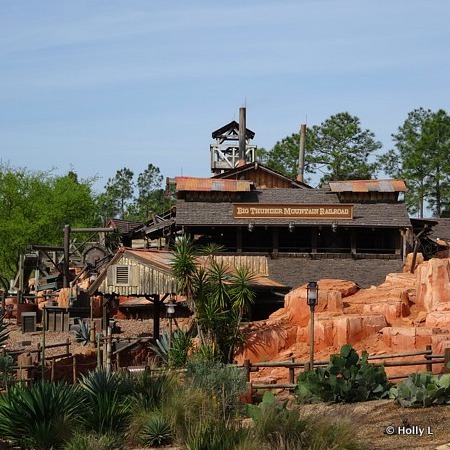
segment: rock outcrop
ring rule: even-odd
[[[397,353],[404,351],[424,350],[426,345],[431,345],[434,353],[442,353],[446,347],[450,347],[450,259],[433,259],[426,261],[419,255],[414,273],[407,269],[402,273],[389,274],[381,285],[367,289],[359,289],[355,283],[343,280],[320,280],[318,305],[315,309],[314,332],[314,348],[318,357],[326,357],[335,352],[344,344],[351,343],[358,349],[378,354]],[[306,284],[286,294],[284,307],[272,315],[268,320],[251,324],[246,338],[248,343],[237,360],[249,359],[254,362],[267,360],[286,359],[288,355],[305,361],[309,350],[310,334],[310,310],[306,302]],[[411,266],[411,255],[408,260]]]

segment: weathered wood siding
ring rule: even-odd
[[[248,267],[255,275],[268,276],[268,266],[267,257],[263,256],[255,256],[233,255],[215,255],[214,258],[218,261],[222,261],[231,268],[238,267]]]
[[[141,296],[157,294],[161,294],[176,292],[176,281],[174,276],[167,270],[143,264],[134,259],[124,256],[115,264],[111,265],[108,269],[107,275],[97,290],[107,295],[113,293],[124,296]],[[115,274],[117,266],[127,266],[130,268],[128,285],[115,283]]]

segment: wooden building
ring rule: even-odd
[[[217,144],[211,146],[211,169],[214,175],[210,178],[175,177],[177,201],[169,220],[145,225],[138,230],[150,240],[163,236],[169,240],[180,233],[189,233],[201,244],[213,242],[224,246],[226,254],[267,257],[270,278],[293,288],[309,281],[328,278],[352,280],[364,287],[381,283],[388,273],[400,271],[412,241],[412,225],[401,197],[407,188],[402,180],[365,180],[332,182],[326,187],[314,189],[302,182],[290,178],[253,160],[248,161],[245,155],[254,154],[246,150],[254,133],[234,121],[213,133],[213,138],[224,140],[219,142],[226,147],[227,135],[236,140],[240,134],[239,150],[236,143],[228,145],[233,148],[229,153],[216,151]],[[222,154],[224,160],[219,163],[215,159]]]
[[[144,309],[146,305],[148,310],[157,309],[156,313],[159,318],[161,305],[165,300],[177,294],[177,283],[172,271],[171,263],[173,256],[171,252],[151,250],[121,248],[89,288],[89,294],[118,297],[124,299],[120,303],[125,308],[135,308]],[[283,296],[290,290],[285,286],[269,278],[267,259],[263,257],[249,257],[236,254],[232,255],[218,255],[213,258],[222,261],[231,273],[235,267],[247,266],[255,275],[251,285],[256,294],[255,308],[252,312],[252,319],[264,318],[270,313],[282,306]],[[197,262],[204,266],[208,265],[209,259],[199,257]],[[143,299],[147,299],[147,303]]]

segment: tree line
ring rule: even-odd
[[[71,171],[61,176],[54,175],[52,171],[32,171],[25,168],[14,167],[0,162],[0,288],[8,289],[11,280],[17,272],[19,257],[33,244],[62,246],[64,225],[69,223],[73,228],[104,226],[110,218],[122,218],[135,221],[147,221],[151,212],[160,213],[171,207],[174,198],[166,194],[162,176],[159,169],[151,164],[134,180],[133,172],[126,168],[118,170],[115,176],[109,179],[100,194],[96,194],[93,187],[98,178],[80,179],[76,173]]]
[[[64,225],[69,224],[73,227],[93,227],[105,225],[111,217],[142,222],[148,221],[152,213],[161,213],[169,209],[174,201],[173,191],[167,191],[160,169],[152,164],[136,176],[131,169],[124,167],[108,180],[99,194],[95,192],[93,186],[99,180],[95,177],[81,180],[73,170],[62,176],[55,176],[52,171],[33,171],[0,162],[0,285],[9,288],[9,281],[16,273],[19,256],[30,244],[61,245]],[[362,129],[360,119],[345,112],[333,115],[322,123],[309,128],[306,141],[306,174],[321,174],[320,184],[335,180],[375,178],[381,172],[393,177],[406,179],[408,189],[405,199],[409,212],[423,217],[425,208],[431,209],[435,217],[450,217],[450,118],[444,110],[432,111],[428,109],[420,108],[409,113],[405,121],[393,135],[394,148],[385,153],[377,154],[381,149],[381,144],[370,130]],[[260,162],[293,178],[297,176],[299,135],[295,133],[277,142],[271,150],[259,149]]]
[[[345,112],[333,115],[322,123],[309,128],[306,137],[305,174],[321,175],[320,184],[341,180],[372,179],[382,174],[406,180],[408,190],[404,199],[410,213],[423,217],[427,207],[435,217],[450,217],[450,118],[443,109],[434,112],[429,109],[419,108],[409,113],[405,121],[392,136],[395,147],[386,153],[378,154],[382,147],[372,131],[362,128],[360,119]],[[277,142],[271,150],[259,149],[259,156],[261,161],[270,167],[294,179],[297,174],[299,155],[299,134],[295,133]]]

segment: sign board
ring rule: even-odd
[[[242,218],[253,219],[319,219],[344,220],[353,219],[353,205],[347,204],[253,204],[246,203],[242,204],[233,204],[233,218],[238,219]]]

